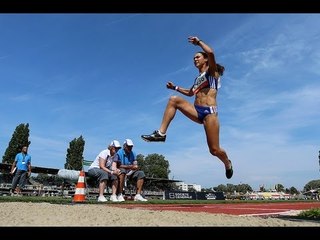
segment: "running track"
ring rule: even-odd
[[[113,206],[118,207],[130,209],[156,210],[163,211],[172,211],[195,212],[203,212],[215,214],[225,214],[245,216],[246,215],[260,216],[275,215],[295,215],[302,210],[307,210],[313,208],[320,208],[320,202],[318,201],[316,202],[293,202],[287,203],[283,202],[267,203],[245,203],[207,204],[139,204],[113,204]]]

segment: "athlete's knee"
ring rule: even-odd
[[[181,103],[181,98],[177,96],[170,96],[169,100],[168,101],[168,106],[169,106],[173,107],[178,108],[178,107]]]
[[[176,104],[178,101],[178,96],[170,96],[168,102],[172,104]]]
[[[214,147],[210,147],[209,149],[210,153],[214,156],[219,156],[220,152],[221,152],[220,149],[221,148]]]

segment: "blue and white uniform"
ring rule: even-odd
[[[198,93],[201,89],[208,88],[212,88],[217,90],[221,87],[220,78],[220,77],[217,79],[214,77],[210,75],[208,71],[202,73],[196,78],[192,87],[192,90],[194,94]]]
[[[216,90],[217,92],[220,87],[221,87],[220,78],[216,78],[210,75],[208,71],[201,73],[195,80],[193,85],[191,89],[192,89],[193,93],[196,94],[201,90],[205,88],[211,88]],[[202,122],[205,117],[209,114],[217,114],[218,112],[217,106],[203,106],[195,105],[195,108],[198,114],[198,119]]]

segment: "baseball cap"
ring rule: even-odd
[[[125,144],[128,146],[133,146],[134,145],[132,140],[131,139],[127,139],[124,141],[124,145]]]
[[[120,141],[114,140],[110,143],[111,144],[108,146],[112,146],[117,148],[121,148],[121,146],[119,142]]]

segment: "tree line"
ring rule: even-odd
[[[137,154],[137,160],[141,170],[143,170],[148,177],[153,178],[169,179],[170,169],[169,161],[162,155],[161,155],[155,153],[144,156],[141,154]],[[2,158],[2,163],[12,164],[17,153],[21,152],[22,146],[30,146],[29,136],[30,132],[29,127],[29,123],[24,124],[20,123],[15,129],[10,140],[8,145]],[[83,154],[85,145],[85,141],[82,135],[77,138],[75,138],[69,142],[69,146],[66,152],[66,160],[64,166],[65,169],[74,170],[83,170],[83,165],[84,159]],[[251,192],[252,188],[247,184],[240,184],[236,185],[230,184],[225,185],[222,184],[208,189],[201,189],[204,191],[213,191],[211,190],[226,192]],[[312,180],[304,186],[303,191],[320,188],[320,180]],[[281,184],[276,184],[276,190],[294,194],[299,192],[295,187],[286,188]],[[170,184],[162,183],[156,187],[152,183],[145,186],[151,188],[175,188],[174,184]],[[46,181],[52,182],[56,178],[52,177],[46,177],[42,174],[40,174],[40,178]],[[62,181],[57,178],[56,181],[58,182]],[[266,189],[261,189],[259,190],[263,191]]]

